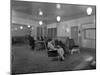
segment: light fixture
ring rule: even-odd
[[[56,4],[57,9],[60,9],[61,7],[61,5],[60,4]]]
[[[28,29],[29,28],[32,26],[28,25]]]
[[[39,8],[39,15],[42,16],[43,15],[43,11]]]
[[[66,32],[68,32],[69,34],[70,30],[69,28],[68,28],[66,28]]]
[[[41,11],[39,11],[39,15],[42,16],[43,14],[43,12]]]
[[[61,18],[62,17],[58,16],[56,18],[58,23],[59,21],[60,23]]]
[[[88,15],[91,15],[92,13],[92,8],[90,7],[88,7],[87,10],[86,10]]]
[[[39,25],[42,25],[43,23],[43,21],[39,21]]]
[[[20,26],[20,29],[23,29],[23,26]]]

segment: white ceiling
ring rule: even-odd
[[[56,3],[51,3],[37,2],[30,2],[20,1],[12,0],[11,4],[12,10],[18,11],[19,12],[26,13],[28,15],[32,15],[33,18],[31,19],[35,21],[40,21],[41,20],[46,24],[47,24],[51,23],[56,22],[56,16],[61,16],[61,21],[66,20],[72,19],[76,18],[83,17],[87,16],[86,10],[88,7],[92,7],[93,10],[92,15],[96,14],[95,13],[95,6],[83,5],[79,5],[65,4],[61,4],[61,8],[59,9],[56,8]],[[38,12],[39,14],[39,10],[40,8],[43,12],[43,16],[39,16]]]

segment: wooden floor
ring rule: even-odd
[[[68,71],[77,70],[76,67],[79,66],[79,65],[82,66],[82,63],[86,63],[87,61],[88,60],[94,57],[95,59],[95,50],[87,49],[81,49],[81,53],[80,54],[76,53],[75,53],[72,55],[66,55],[65,59],[64,61],[60,61],[55,58],[51,57],[48,57],[46,50],[40,51],[32,51],[28,45],[22,45],[20,46],[12,46],[12,65],[11,63],[12,67],[12,72],[17,74],[20,73],[18,74],[27,73],[32,73],[45,72],[49,72],[64,71]],[[81,66],[79,69],[79,67],[78,68],[80,71]]]

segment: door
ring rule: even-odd
[[[71,28],[71,38],[74,39],[75,44],[78,45],[78,26],[74,26],[72,27]]]

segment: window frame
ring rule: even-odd
[[[84,39],[92,40],[96,40],[96,28],[88,28],[84,29]],[[87,29],[88,30],[95,30],[95,38],[87,37],[86,34]]]

